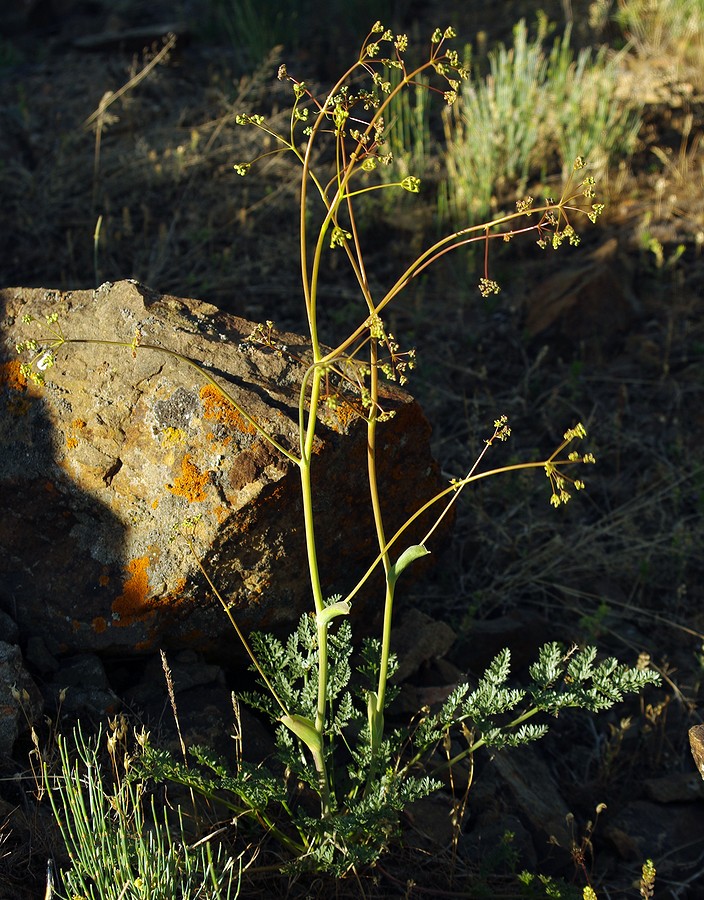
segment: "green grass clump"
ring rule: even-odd
[[[529,39],[527,26],[522,19],[515,28],[512,47],[501,46],[488,54],[489,71],[486,77],[470,79],[463,85],[459,107],[446,116],[447,168],[446,201],[454,221],[481,220],[509,197],[524,195],[531,181],[559,173],[563,179],[578,155],[588,156],[591,166],[601,174],[610,162],[631,153],[641,123],[635,107],[616,96],[617,57],[612,57],[605,46],[595,53],[587,47],[576,55],[570,46],[570,28],[555,40],[550,53],[545,52],[546,25],[542,23],[535,38]]]
[[[110,760],[106,770],[102,729],[95,738],[87,739],[79,727],[74,731],[73,747],[59,734],[57,741],[59,756],[58,770],[51,773],[44,768],[44,783],[70,859],[70,865],[60,873],[61,892],[46,895],[86,900],[188,900],[197,897],[207,900],[233,900],[239,895],[242,871],[241,860],[229,856],[219,838],[219,829],[195,839],[188,832],[181,807],[171,813],[165,804],[159,810],[154,796],[148,793],[146,783],[131,773],[149,737],[144,731],[137,735],[136,757],[126,749],[127,728],[125,719],[119,718],[112,722],[105,746]]]
[[[704,0],[619,0],[615,18],[629,40],[633,42],[638,53],[645,58],[666,60],[668,65],[690,69],[701,85],[704,66]]]

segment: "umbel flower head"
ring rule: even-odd
[[[564,472],[562,467],[571,464],[595,464],[596,460],[592,453],[580,454],[574,451],[569,454],[566,460],[557,459],[558,455],[572,440],[586,438],[586,428],[579,422],[575,427],[566,431],[563,436],[563,441],[545,464],[544,469],[549,480],[552,490],[550,501],[552,506],[557,507],[568,502],[571,497],[570,487],[577,491],[584,489],[585,485],[583,481],[577,478],[572,478]]]

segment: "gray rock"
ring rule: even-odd
[[[55,673],[59,667],[59,663],[49,649],[44,639],[37,635],[31,635],[27,641],[25,654],[27,661],[38,673],[44,677],[48,677]]]
[[[657,861],[658,877],[664,879],[684,870],[698,871],[704,846],[704,808],[700,802],[659,804],[643,800],[635,800],[621,808],[612,816],[607,816],[604,822],[603,835],[614,848],[622,860],[628,861],[639,867],[647,856]]]
[[[167,663],[171,676],[174,694],[177,695],[197,687],[220,685],[224,684],[224,674],[219,666],[205,662],[199,655],[189,650],[167,656]],[[148,703],[156,696],[160,696],[166,692],[166,678],[161,659],[155,656],[147,662],[140,680],[129,689],[128,696],[131,703]]]
[[[13,618],[7,613],[0,609],[0,640],[1,640],[14,644],[19,640],[19,629]]]
[[[644,781],[644,789],[648,798],[658,803],[664,804],[684,802],[698,800],[704,800],[704,782],[698,773],[694,771],[688,772],[671,772],[659,777],[649,778]]]
[[[111,688],[102,662],[97,655],[89,653],[77,655],[61,661],[60,667],[54,676],[54,680],[44,689],[48,704],[64,713],[76,716],[88,715],[98,720],[102,719],[107,715],[114,715],[121,707],[121,702]]]
[[[571,837],[568,826],[569,810],[547,765],[536,749],[530,746],[522,746],[511,750],[495,752],[492,761],[502,788],[511,799],[512,808],[527,825],[535,836],[536,849],[540,850],[555,842],[561,847],[569,849]]]
[[[412,676],[427,662],[442,658],[453,645],[456,635],[450,626],[443,622],[435,620],[420,610],[414,609],[407,612],[401,619],[393,634],[392,649],[398,656],[399,664],[394,680],[399,684]]]

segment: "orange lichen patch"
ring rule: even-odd
[[[159,500],[157,497],[152,503],[151,505],[153,509],[157,509],[159,505]]]
[[[216,517],[219,525],[220,524],[225,521],[229,514],[230,510],[229,508],[223,505],[218,505],[220,506],[215,507],[213,511]]]
[[[123,593],[113,601],[112,610],[118,617],[115,621],[115,626],[122,626],[129,625],[134,616],[145,613],[150,590],[148,576],[149,556],[131,560],[126,567],[129,576],[123,586]]]
[[[232,439],[230,436],[226,436],[226,437],[219,439],[220,443],[225,446],[226,446],[230,443]],[[206,434],[206,439],[211,442],[218,440],[212,431]]]
[[[190,454],[186,454],[183,458],[181,464],[181,475],[175,481],[173,485],[167,485],[167,489],[172,493],[186,498],[189,503],[206,501],[207,497],[205,488],[209,482],[209,472],[202,473],[190,458]]]
[[[104,632],[107,628],[107,624],[105,618],[101,616],[98,616],[93,619],[91,624],[94,631],[99,634]]]
[[[359,418],[363,418],[364,414],[357,405],[347,400],[343,400],[335,405],[331,411],[332,415],[340,425],[339,431],[346,432],[352,422]]]
[[[66,444],[69,449],[75,449],[78,445],[78,437],[76,432],[79,432],[86,427],[87,423],[82,419],[78,418],[73,420],[70,426],[71,432],[66,437]]]
[[[249,434],[256,434],[256,427],[244,418],[231,402],[213,385],[207,384],[200,389],[200,396],[204,409],[204,419],[214,421],[231,428]]]
[[[11,360],[0,364],[0,385],[5,385],[12,390],[23,391],[27,388],[27,380],[21,371],[21,364],[19,360]]]
[[[99,576],[98,582],[101,587],[107,587],[110,582],[110,576],[106,573],[104,573]]]
[[[186,586],[186,579],[182,578],[175,582],[172,590],[159,601],[171,605],[183,600],[183,592]]]
[[[47,479],[42,483],[42,487],[45,492],[52,495],[57,495],[58,492],[55,486],[51,481]]]
[[[28,397],[32,392],[28,383],[20,368],[21,364],[18,360],[11,360],[0,365],[0,387],[6,386],[11,395],[7,401],[7,412],[13,416],[23,416],[28,412],[30,405]]]

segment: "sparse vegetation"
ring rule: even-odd
[[[412,341],[434,330],[428,361],[421,356],[413,387],[436,426],[435,444],[447,473],[468,471],[482,446],[483,424],[505,409],[514,427],[514,459],[541,457],[534,447],[565,418],[586,420],[601,466],[579,511],[561,510],[558,525],[538,507],[527,471],[479,484],[471,505],[462,506],[451,550],[434,582],[414,592],[414,602],[452,622],[460,635],[454,660],[466,670],[474,623],[526,609],[560,629],[596,641],[604,651],[634,659],[645,649],[665,675],[673,705],[632,707],[632,722],[574,730],[561,716],[551,748],[564,777],[577,758],[581,787],[597,774],[612,810],[642,783],[644,773],[684,765],[682,755],[654,752],[689,722],[701,700],[701,563],[694,548],[701,542],[701,426],[695,413],[702,389],[700,368],[704,335],[699,301],[701,232],[701,103],[694,94],[681,113],[647,110],[650,132],[641,132],[634,157],[627,128],[615,153],[634,171],[615,183],[607,221],[634,267],[638,310],[628,334],[614,337],[616,350],[578,330],[573,336],[526,335],[522,329],[522,282],[542,284],[542,274],[514,243],[496,248],[493,271],[505,290],[476,307],[461,254],[413,284],[404,307],[393,313],[393,331]],[[278,64],[270,60],[257,76],[228,85],[214,82],[203,117],[181,128],[146,122],[137,86],[131,107],[117,102],[113,111],[142,139],[128,154],[108,124],[103,135],[99,189],[89,217],[93,135],[68,134],[54,156],[55,173],[39,168],[37,196],[49,210],[68,206],[63,191],[74,168],[82,171],[88,194],[73,189],[78,214],[62,232],[61,216],[41,217],[32,193],[18,190],[31,182],[16,159],[0,172],[10,205],[16,203],[15,231],[2,237],[9,281],[28,281],[30,270],[46,283],[74,286],[92,284],[95,219],[104,214],[97,268],[102,279],[134,274],[164,290],[187,291],[224,303],[236,292],[247,315],[261,319],[269,313],[261,298],[267,262],[255,263],[258,235],[265,231],[275,259],[292,258],[294,234],[275,225],[293,214],[294,169],[279,157],[262,161],[256,180],[236,181],[227,169],[233,160],[254,157],[255,138],[233,125],[237,113],[271,103],[268,124],[278,132],[286,123],[280,86],[268,93],[269,77]],[[677,38],[679,9],[625,2],[609,6],[607,16],[620,10],[625,35],[638,40],[624,51],[630,66],[637,52],[645,59],[646,29],[658,27],[648,40],[685,60],[697,41]],[[542,158],[559,162],[551,172],[524,162],[497,182],[493,177],[482,202],[506,210],[533,180],[541,184],[564,163],[563,150],[542,144]],[[430,157],[441,171],[441,144],[425,116],[422,88],[397,115],[400,132],[405,121],[423,125],[413,166]],[[266,294],[276,305],[275,317],[289,326],[302,327],[302,317],[290,301],[297,274],[280,269]],[[649,863],[641,870],[623,864],[620,883],[651,897],[655,866]],[[527,896],[570,895],[555,879],[526,874]],[[382,274],[388,258],[406,246],[405,234],[389,233],[378,247]],[[180,763],[160,757],[163,777],[181,779]],[[348,322],[322,311],[322,323],[334,333]],[[156,92],[166,88],[168,68],[151,73]],[[610,86],[620,78],[602,50]],[[577,54],[562,71],[575,75],[582,57]],[[32,225],[40,222],[42,253],[38,254]],[[32,105],[19,98],[23,116],[32,117]],[[493,65],[511,49],[494,49]],[[582,64],[587,75],[599,49]],[[56,247],[49,270],[45,247]],[[437,207],[434,192],[428,198],[432,218]],[[568,53],[559,38],[552,53]],[[219,763],[200,757],[205,770]],[[237,260],[230,246],[237,233]],[[685,4],[693,16],[700,4]],[[578,749],[593,740],[589,754]],[[195,208],[199,196],[208,209]]]
[[[699,0],[617,0],[614,16],[626,35],[632,42],[638,54],[647,59],[660,61],[674,67],[678,77],[695,78],[701,88],[704,57],[704,4]]]
[[[141,770],[161,780],[175,780],[211,798],[234,792],[236,816],[255,816],[289,853],[297,865],[339,875],[375,862],[397,835],[399,817],[410,804],[440,787],[426,761],[453,728],[471,735],[464,750],[454,754],[448,765],[456,765],[483,747],[510,747],[536,741],[549,731],[545,714],[537,725],[532,717],[575,707],[598,712],[660,679],[645,666],[630,668],[608,659],[596,664],[596,648],[567,649],[554,642],[542,647],[525,689],[509,688],[510,649],[499,652],[474,690],[467,681],[456,688],[433,716],[420,712],[412,729],[389,729],[386,720],[396,662],[390,648],[398,577],[417,559],[427,555],[436,526],[467,485],[493,474],[539,467],[549,479],[551,505],[561,507],[585,484],[571,469],[596,462],[592,454],[572,449],[587,434],[581,425],[568,429],[557,449],[546,459],[477,472],[486,450],[511,436],[506,416],[499,416],[470,472],[423,506],[392,536],[382,512],[383,487],[378,478],[377,426],[393,414],[384,408],[379,379],[405,384],[415,363],[415,350],[403,351],[384,323],[393,304],[418,274],[449,253],[474,242],[485,245],[485,266],[477,291],[486,298],[500,290],[489,269],[489,242],[533,232],[540,248],[580,243],[574,224],[582,218],[595,223],[603,205],[595,201],[594,181],[578,157],[558,202],[519,201],[516,212],[478,226],[467,226],[436,241],[404,267],[383,293],[373,296],[356,213],[356,198],[380,190],[418,194],[421,180],[412,174],[399,181],[385,179],[382,170],[392,162],[386,148],[386,117],[393,98],[427,73],[440,83],[432,88],[451,106],[467,73],[450,45],[453,29],[434,31],[427,60],[410,69],[406,63],[407,38],[376,23],[363,43],[358,59],[321,100],[281,65],[278,78],[291,84],[293,100],[289,129],[277,133],[260,114],[243,112],[236,124],[256,128],[275,143],[263,156],[285,150],[301,163],[300,228],[302,288],[313,358],[300,384],[298,447],[284,447],[221,387],[221,392],[267,443],[299,468],[312,608],[285,644],[269,633],[244,638],[229,607],[206,572],[206,576],[252,660],[263,692],[248,699],[276,724],[277,756],[286,776],[282,781],[265,769],[240,769],[230,774],[203,749],[192,751],[217,778],[156,755]],[[358,417],[366,423],[368,484],[378,555],[347,596],[325,597],[321,583],[337,580],[320,572],[316,527],[313,446],[321,410],[355,402]],[[333,251],[345,254],[357,282],[360,298],[357,327],[332,350],[321,343],[320,312],[326,301],[320,274]],[[362,643],[361,682],[352,677],[353,631],[349,621],[356,596],[377,567],[383,567],[386,583],[381,634]],[[28,355],[19,371],[42,386],[57,357],[73,345],[54,312],[47,317],[48,330],[18,344],[17,352]],[[66,824],[80,807],[80,795],[66,786],[66,759],[62,757],[64,808],[55,810],[74,849],[87,832]],[[419,544],[408,544],[407,525],[443,498],[449,498]],[[320,808],[315,815],[293,799],[286,785],[292,774],[315,797]],[[130,348],[132,355],[160,349],[147,343],[139,329],[130,343],[96,336],[101,345]],[[249,337],[282,354],[271,322]],[[246,176],[256,161],[235,162],[237,174]],[[188,361],[211,385],[218,386],[211,373]],[[385,75],[392,67],[399,73],[395,87]],[[128,801],[142,813],[128,781]]]

